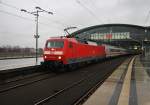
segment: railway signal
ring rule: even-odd
[[[36,11],[30,12],[24,9],[21,9],[22,12],[26,12],[26,13],[34,15],[36,19],[36,35],[35,33],[34,37],[36,40],[36,66],[38,62],[38,38],[40,37],[38,33],[38,22],[39,16],[39,12],[45,12],[49,14],[53,15],[53,12],[50,12],[43,9],[39,7],[35,7]]]

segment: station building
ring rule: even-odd
[[[98,42],[96,43],[103,44],[108,44],[116,46],[121,47],[128,49],[133,49],[138,51],[139,50],[143,50],[147,52],[149,52],[150,50],[150,27],[138,26],[139,25],[125,24],[104,24],[102,25],[98,25],[85,28],[77,31],[71,34],[71,36],[81,39],[86,40],[93,40]]]

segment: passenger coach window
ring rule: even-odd
[[[63,48],[64,44],[64,42],[62,41],[48,41],[46,47],[49,48]]]
[[[69,48],[72,48],[73,46],[71,42],[69,42]]]

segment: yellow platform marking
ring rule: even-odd
[[[129,105],[129,101],[130,91],[130,84],[131,78],[132,68],[133,62],[135,58],[135,56],[131,61],[127,70],[127,72],[124,80],[122,89],[119,97],[118,104],[116,105]]]

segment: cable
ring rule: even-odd
[[[21,16],[11,13],[6,11],[0,10],[0,12],[8,15],[13,16],[26,20],[31,21],[35,21],[33,20],[32,19]]]
[[[43,18],[47,20],[56,24],[58,24],[64,27],[67,25],[57,20],[54,20],[50,21],[47,17],[41,16]]]
[[[85,6],[78,0],[76,0],[79,5],[80,5],[86,10],[93,16],[95,17],[95,14],[89,9]]]
[[[145,27],[147,22],[148,22],[150,14],[150,12],[149,10],[145,20]]]
[[[93,13],[97,17],[95,13],[97,11],[96,5],[94,3],[92,0],[87,0],[87,1],[82,0],[83,4],[85,4],[91,11],[93,10],[94,12]],[[100,20],[102,22],[101,20],[98,18],[98,20]],[[88,2],[90,2],[88,3]],[[90,4],[89,4],[90,3]]]
[[[90,2],[90,5],[89,5],[92,9],[97,10],[96,6],[94,2],[95,1],[89,0],[85,1],[84,3],[84,0],[83,0],[84,4],[89,4]],[[88,1],[89,3],[86,2]]]
[[[18,10],[19,10],[21,9],[17,7],[3,2],[1,0],[0,3],[1,4],[11,8]]]
[[[20,18],[26,20],[30,21],[34,21],[34,20],[29,18],[17,15],[6,11],[0,10],[0,12],[8,15]],[[48,27],[50,27],[50,25],[42,22],[39,22],[39,24],[44,25]],[[58,27],[57,28],[58,30]],[[60,29],[60,28],[59,27],[59,29]]]
[[[99,21],[103,23],[98,17],[97,19],[97,16],[91,11],[93,10],[91,10],[80,2],[81,1],[77,0],[75,1],[81,6],[90,14],[99,22]]]
[[[29,21],[36,21],[33,19],[28,18],[26,17],[20,16],[16,14],[2,10],[0,10],[0,12],[5,14],[19,18]],[[1,0],[0,3],[1,4],[14,9],[18,11],[19,10],[20,12],[20,8],[17,7],[3,2]],[[50,27],[50,25],[42,22],[39,22],[39,24],[49,27]],[[57,27],[55,29],[59,30],[63,30],[63,28],[58,27],[54,26],[52,27]],[[55,21],[55,23],[56,23],[56,22]]]
[[[17,17],[25,20],[34,21],[33,19],[28,18],[14,14],[6,11],[0,10],[0,12],[5,14]],[[6,6],[20,11],[20,8],[17,7],[3,2],[1,0],[0,3],[1,4]],[[55,22],[55,20],[51,22],[54,22],[52,23],[58,24],[64,27],[66,27],[66,25],[65,24],[61,22],[56,20]],[[39,22],[39,23],[43,25],[49,26],[51,26],[45,23]],[[48,18],[42,16],[42,18],[46,18],[44,19],[49,20]],[[35,1],[33,1],[34,2],[35,4]],[[36,4],[37,4],[38,3],[36,3]],[[57,26],[57,28],[58,28],[58,27]]]

